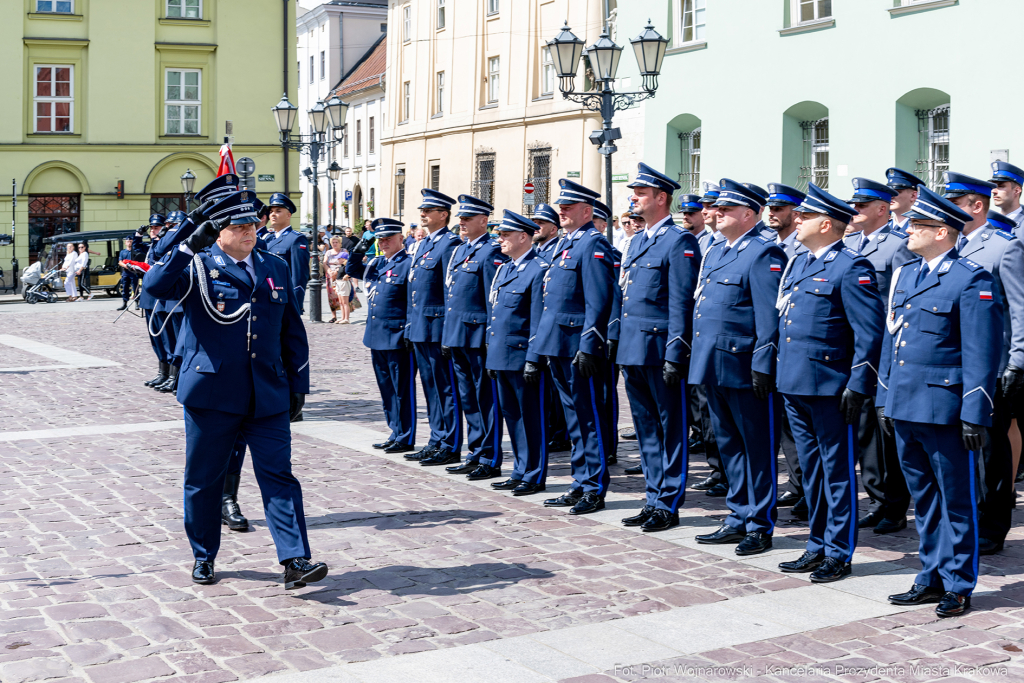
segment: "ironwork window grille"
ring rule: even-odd
[[[544,47],[542,50],[542,83],[541,94],[544,95],[552,94],[554,89],[554,66],[552,53],[550,47]]]
[[[28,230],[29,258],[30,264],[36,262],[43,248],[43,238],[79,231],[80,195],[74,195],[40,195],[30,196],[29,205]]]
[[[679,174],[679,181],[682,187],[681,193],[687,194],[700,193],[701,134],[701,127],[685,133],[679,133],[680,144],[681,170]]]
[[[183,211],[187,212],[199,207],[194,197],[186,204],[184,194],[152,194],[150,200],[150,213],[160,213],[166,215],[174,211]]]
[[[832,16],[832,0],[797,0],[798,8],[797,16],[798,18],[797,23],[806,23],[828,18]]]
[[[679,25],[679,44],[701,41],[705,39],[705,28],[706,0],[681,0],[682,8]]]
[[[445,28],[445,0],[437,0],[437,29],[441,29]]]
[[[493,204],[495,173],[496,154],[492,152],[476,154],[474,194],[477,197],[488,203]]]
[[[529,176],[528,181],[534,185],[534,205],[524,205],[524,214],[532,215],[537,205],[549,203],[550,171],[551,147],[540,147],[529,150],[529,166],[528,170]]]
[[[440,190],[440,165],[432,165],[430,169],[430,181],[431,189],[436,191]]]
[[[201,4],[201,0],[167,0],[167,18],[181,18],[198,19],[202,18]]]
[[[71,14],[73,11],[73,0],[37,0],[36,5],[36,12],[45,13],[62,13]]]
[[[826,117],[815,121],[804,121],[800,123],[802,131],[803,163],[800,168],[799,183],[801,190],[806,191],[811,181],[823,189],[828,190],[829,149],[829,121]]]
[[[35,133],[73,133],[73,114],[74,102],[73,79],[73,65],[37,65],[35,69]]]
[[[200,135],[201,87],[201,72],[197,70],[166,70],[165,135]]]
[[[499,98],[500,76],[500,57],[492,57],[488,59],[488,103],[496,103]]]
[[[950,106],[946,104],[932,109],[916,111],[919,137],[919,152],[916,164],[917,176],[924,178],[929,189],[941,193],[944,187],[943,175],[949,168],[949,148]]]

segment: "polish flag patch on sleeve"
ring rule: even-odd
[[[604,253],[602,252],[595,252],[594,254],[594,258],[601,259],[605,258],[604,257]]]
[[[770,272],[781,272],[782,269],[781,264],[775,263],[771,263],[770,266]]]
[[[858,285],[871,285],[872,283],[870,276],[859,276],[858,281]]]
[[[694,256],[694,251],[692,250],[684,250],[684,257],[693,258]]]
[[[985,301],[990,301],[993,299],[991,291],[980,291],[980,300]]]
[[[498,266],[500,266],[503,262],[502,260],[498,259],[494,259],[493,261],[493,265]]]

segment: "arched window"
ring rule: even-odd
[[[782,181],[805,191],[810,181],[821,187],[827,189],[829,185],[829,142],[830,138],[828,108],[817,102],[805,101],[791,107],[784,112],[783,122]]]

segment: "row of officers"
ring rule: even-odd
[[[617,382],[622,374],[638,440],[646,491],[644,506],[622,523],[651,533],[678,526],[688,467],[690,423],[702,434],[730,513],[716,531],[696,537],[701,544],[735,544],[738,556],[770,550],[777,516],[777,453],[786,433],[793,452],[789,479],[806,502],[811,534],[802,558],[779,564],[783,572],[809,572],[813,582],[833,582],[851,574],[859,527],[883,533],[905,527],[909,501],[914,500],[922,568],[909,592],[888,596],[895,605],[935,602],[938,616],[955,616],[969,609],[981,554],[1001,551],[1015,501],[1013,460],[1007,434],[1024,378],[1024,247],[1018,237],[1022,212],[989,212],[992,195],[1019,201],[1024,170],[996,161],[991,181],[948,172],[940,195],[911,174],[892,167],[885,183],[856,177],[848,202],[811,183],[807,193],[778,183],[764,189],[726,178],[700,195],[681,196],[682,225],[671,220],[676,181],[642,162],[632,183],[634,211],[646,224],[620,255],[603,236],[610,211],[589,188],[563,178],[555,207],[540,205],[531,219],[505,210],[496,241],[486,234],[491,205],[467,194],[456,200],[432,189],[422,189],[421,224],[429,232],[412,257],[403,249],[400,222],[385,218],[373,221],[379,256],[350,259],[346,272],[366,282],[369,301],[364,342],[370,350],[391,437],[374,447],[475,479],[502,479],[503,420],[515,459],[509,478],[490,485],[522,496],[544,491],[551,431],[564,428],[571,446],[572,486],[544,503],[578,516],[603,509],[617,437]],[[426,447],[416,452],[416,376],[419,372],[431,430]],[[856,461],[872,505],[858,520]],[[455,205],[462,239],[448,228]]]

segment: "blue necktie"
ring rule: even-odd
[[[958,238],[956,247],[958,252],[962,251],[967,242],[967,238],[962,235]]]
[[[917,280],[915,286],[919,286],[923,283],[929,272],[928,264],[922,261],[918,274]]]

